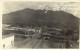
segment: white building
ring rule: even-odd
[[[27,31],[31,31],[39,33],[41,33],[41,28],[27,28]]]
[[[14,35],[6,35],[1,38],[3,38],[2,41],[3,48],[12,48],[14,45]]]

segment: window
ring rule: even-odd
[[[3,48],[5,48],[5,44],[3,44]]]

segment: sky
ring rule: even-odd
[[[5,1],[3,4],[3,9],[2,10],[3,14],[7,14],[13,12],[21,10],[28,8],[35,9],[46,9],[50,10],[57,11],[61,10],[72,14],[75,16],[80,18],[80,9],[79,11],[80,7],[80,5],[79,7],[80,3],[78,2],[39,2],[25,1]]]

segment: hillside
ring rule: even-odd
[[[52,10],[47,11],[47,13],[44,12],[47,10],[35,10],[27,8],[27,9],[22,10],[14,12],[7,14],[3,14],[3,18],[2,16],[3,21],[2,19],[3,24],[10,24],[14,25],[12,24],[17,25],[34,25],[41,26],[45,26],[45,25],[49,27],[60,27],[71,28],[78,29],[79,21],[79,19],[71,14],[68,13],[63,11],[50,11]]]

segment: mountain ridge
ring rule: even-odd
[[[68,13],[63,11],[55,11],[47,10],[49,11],[45,10],[36,10],[27,8],[22,10],[21,10],[7,14],[3,14],[2,21],[3,24],[9,24],[22,25],[36,25],[41,26],[45,25],[53,27],[69,27],[74,28],[72,27],[77,28],[78,28],[78,25],[79,19],[71,14]],[[47,12],[47,13],[44,12],[48,11]]]

